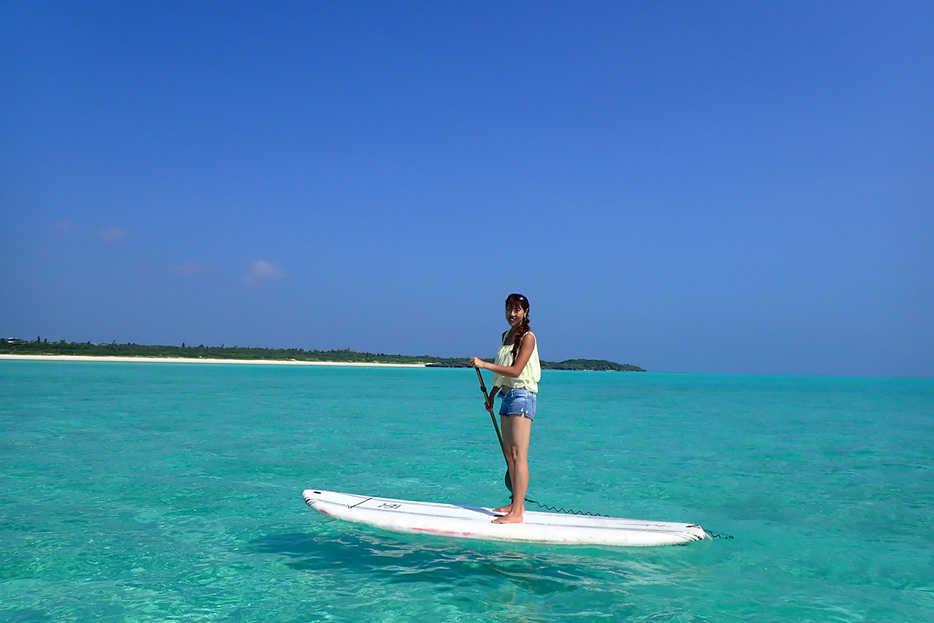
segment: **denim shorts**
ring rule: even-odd
[[[536,409],[537,397],[536,393],[531,392],[523,388],[516,388],[501,393],[502,401],[499,416],[512,416],[523,415],[533,421]]]

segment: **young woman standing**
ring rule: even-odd
[[[529,301],[524,295],[514,293],[508,296],[505,303],[505,317],[511,329],[503,333],[500,347],[493,365],[473,356],[469,362],[475,367],[492,371],[494,378],[491,401],[498,391],[502,397],[500,412],[504,451],[512,484],[513,499],[511,503],[494,511],[505,515],[495,518],[492,523],[519,523],[523,521],[525,495],[529,484],[528,455],[531,425],[535,415],[538,385],[541,375],[541,369],[536,340],[529,327]]]

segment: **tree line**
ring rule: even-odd
[[[429,367],[469,367],[468,358],[449,358],[426,355],[416,356],[379,353],[359,352],[349,348],[326,350],[308,350],[300,348],[281,349],[257,347],[188,345],[183,342],[181,346],[163,345],[119,344],[115,341],[108,344],[43,340],[40,336],[34,341],[17,338],[5,338],[0,341],[0,354],[144,357],[167,358],[266,360],[344,363],[372,363],[423,364]],[[643,371],[641,367],[629,364],[620,364],[604,360],[572,359],[559,362],[541,362],[543,369],[574,370]]]

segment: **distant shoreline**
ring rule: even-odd
[[[404,367],[419,368],[427,367],[470,368],[468,357],[438,357],[424,354],[419,356],[362,352],[347,348],[336,350],[316,350],[229,346],[205,346],[142,345],[133,343],[121,344],[100,344],[67,342],[63,340],[50,343],[39,338],[33,341],[16,338],[0,338],[0,358],[69,361],[156,362],[183,363],[193,362],[214,363],[255,363],[285,365],[315,365]],[[541,361],[542,370],[602,371],[646,371],[638,366],[595,359],[568,359],[560,362]]]
[[[412,364],[396,363],[309,361],[261,359],[231,359],[184,357],[105,356],[69,355],[30,355],[0,354],[0,360],[35,360],[40,361],[107,362],[173,363],[205,363],[238,364],[278,365],[333,366],[374,367],[419,368],[425,368],[427,364],[421,363]]]

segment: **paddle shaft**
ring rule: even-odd
[[[492,400],[486,388],[481,374],[479,368],[475,368],[480,384],[482,392],[485,398],[485,407],[489,414],[498,438],[503,455],[508,464],[508,460],[502,436],[494,414]]]
[[[505,460],[507,464],[507,470],[504,479],[505,484],[508,490],[512,493],[512,485],[508,467],[509,463],[507,453],[499,426],[493,411],[493,400],[487,390],[479,368],[475,368],[481,388],[481,390],[485,398],[485,406],[490,416]]]

